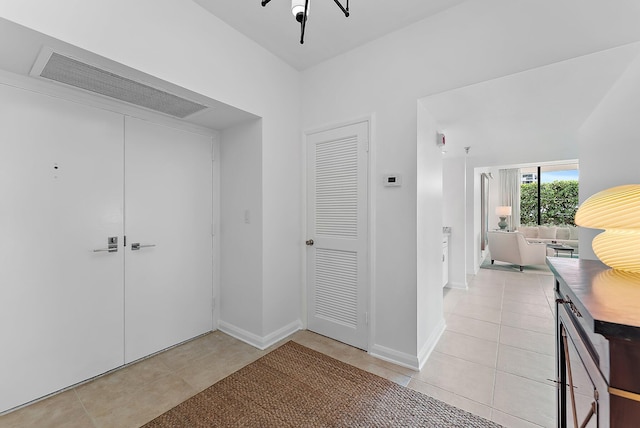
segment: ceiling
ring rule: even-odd
[[[446,133],[448,156],[464,156],[464,146],[472,146],[472,155],[480,153],[487,158],[506,152],[520,153],[544,147],[558,154],[557,160],[577,157],[576,143],[580,128],[631,63],[640,53],[640,3],[636,0],[616,0],[615,7],[598,0],[466,0],[405,0],[398,2],[375,0],[358,0],[350,2],[351,17],[345,18],[333,0],[310,0],[310,16],[304,45],[299,44],[299,27],[290,12],[290,0],[272,0],[264,9],[258,0],[192,0],[204,8],[202,12],[225,22],[300,71],[428,17],[432,19],[411,28],[412,34],[422,37],[421,28],[438,28],[437,37],[425,41],[422,56],[443,57],[447,61],[446,75],[438,74],[437,67],[429,78],[433,81],[432,90],[416,96],[431,94],[420,100]],[[251,114],[112,62],[0,18],[0,38],[4,40],[20,40],[20,44],[0,43],[0,70],[27,76],[43,44],[73,53],[134,79],[139,79],[186,98],[205,103],[211,109],[189,118],[190,123],[219,130],[257,117]],[[475,64],[489,64],[491,72],[478,73]]]
[[[400,2],[389,0],[358,0],[350,2],[350,15],[347,19],[333,0],[309,0],[309,16],[305,32],[305,45],[300,44],[300,26],[295,20],[291,12],[291,0],[273,0],[263,8],[260,0],[193,0],[217,17],[265,48],[298,70],[303,70],[396,30],[460,4],[465,0],[404,0]],[[342,5],[346,6],[346,0],[340,0]]]
[[[443,58],[449,67],[449,76],[437,75],[437,68],[429,78],[434,81],[431,94],[421,100],[447,137],[447,156],[465,156],[464,147],[472,146],[471,154],[489,159],[509,153],[515,157],[535,160],[535,154],[545,151],[561,159],[577,159],[577,144],[581,127],[640,52],[640,3],[636,0],[617,0],[615,4],[594,0],[404,0],[400,2],[378,0],[350,1],[350,18],[345,18],[333,0],[311,0],[304,45],[299,44],[300,30],[290,11],[291,0],[272,0],[264,9],[258,0],[193,0],[209,12],[297,69],[303,70],[421,20],[432,18],[410,31],[418,37],[433,34],[421,28],[438,28],[436,40],[425,40],[421,54]],[[441,88],[448,81],[454,81],[456,76],[463,86],[453,89]],[[481,61],[490,72],[473,72]]]
[[[447,91],[423,98],[421,102],[436,120],[447,141],[446,148],[447,156],[463,156],[465,146],[471,146],[470,155],[480,155],[486,159],[497,159],[506,154],[512,159],[523,158],[535,160],[538,153],[557,153],[557,159],[577,159],[577,144],[581,127],[631,63],[640,55],[640,43],[633,43],[616,48],[578,57],[495,79]]]

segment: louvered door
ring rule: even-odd
[[[308,329],[362,349],[367,347],[366,313],[368,292],[367,285],[367,171],[368,121],[308,135],[308,208],[308,267]]]

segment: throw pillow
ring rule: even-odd
[[[554,226],[550,227],[544,226],[540,226],[538,229],[538,235],[540,239],[556,239],[556,232],[557,228]]]
[[[578,240],[578,227],[574,226],[568,226],[568,227],[570,231],[570,235],[569,239],[574,240]]]
[[[517,231],[522,233],[523,234],[525,238],[538,238],[538,227],[527,227],[523,226],[518,228]]]
[[[570,238],[570,232],[569,227],[558,227],[556,231],[556,239],[561,240],[569,240]]]

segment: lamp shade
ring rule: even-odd
[[[603,263],[613,268],[629,272],[640,272],[640,211],[640,185],[623,185],[601,191],[593,195],[583,202],[576,213],[575,224],[580,226],[606,230],[594,238],[592,245],[594,252]]]
[[[510,216],[512,213],[512,207],[510,206],[497,206],[495,212],[497,216],[502,217]]]

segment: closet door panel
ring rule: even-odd
[[[9,86],[0,83],[0,222],[2,229],[0,240],[0,337],[3,343],[0,358],[0,412],[40,397],[122,365],[124,361],[123,252],[93,252],[107,247],[108,236],[121,237],[123,230],[123,155],[122,116]]]

